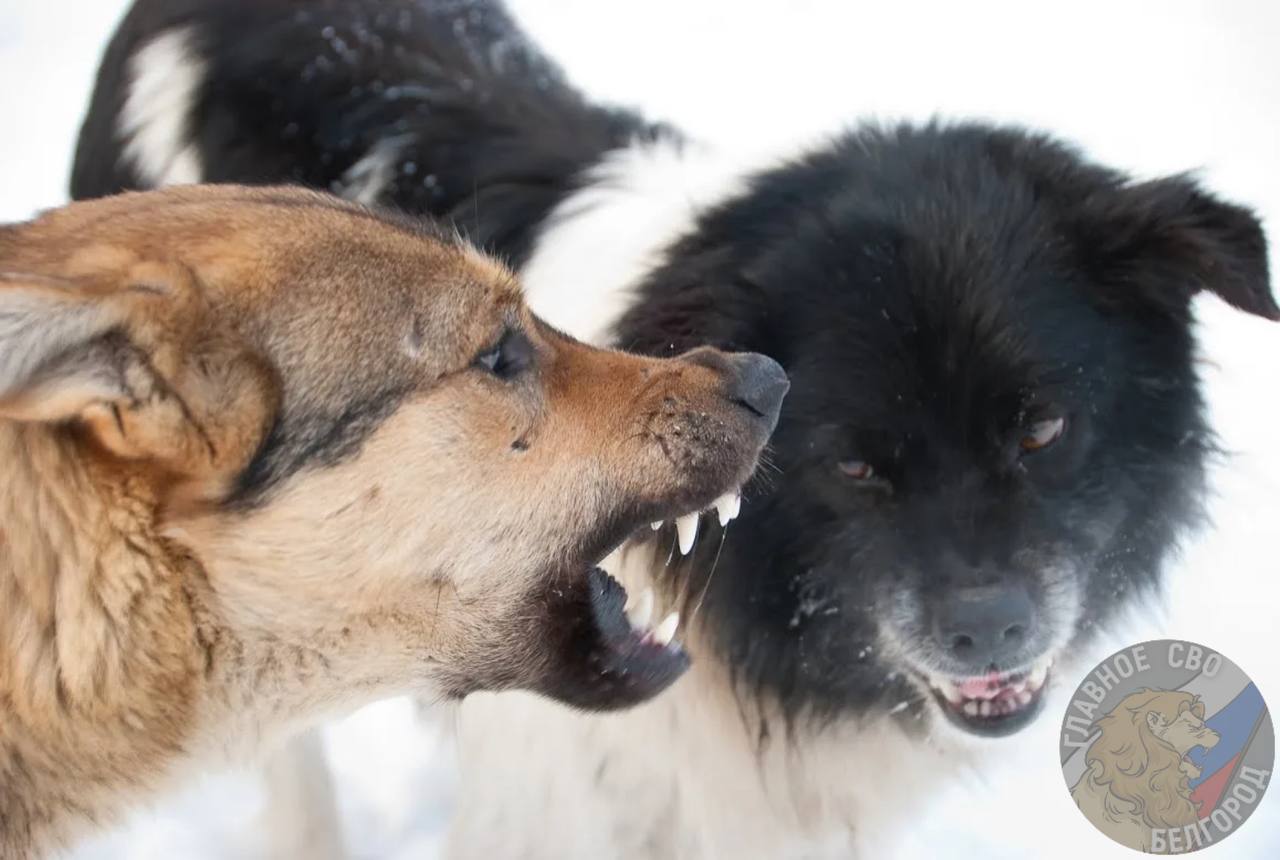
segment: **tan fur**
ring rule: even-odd
[[[1127,846],[1144,851],[1151,849],[1151,829],[1182,828],[1197,822],[1198,810],[1190,796],[1189,779],[1199,775],[1184,756],[1197,746],[1210,748],[1218,743],[1219,735],[1203,725],[1204,706],[1192,693],[1144,689],[1126,696],[1112,711],[1097,720],[1096,727],[1101,733],[1085,753],[1088,769],[1072,789],[1073,798],[1086,817],[1111,838]]]
[[[465,246],[320,195],[294,190],[192,187],[77,204],[0,232],[0,857],[39,855],[179,777],[194,761],[251,754],[304,724],[386,694],[460,695],[470,690],[541,686],[562,652],[554,615],[591,560],[584,555],[627,511],[691,494],[688,464],[710,456],[710,443],[669,433],[682,408],[725,417],[717,443],[741,482],[755,457],[719,392],[722,375],[698,362],[653,360],[590,349],[546,328],[528,313],[510,273]],[[473,360],[510,327],[525,332],[537,352],[537,370],[508,384],[474,369]],[[272,444],[299,457],[256,494],[235,495]],[[360,419],[370,428],[356,443],[304,462],[313,431],[337,431]]]

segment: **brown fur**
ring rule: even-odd
[[[39,855],[180,776],[186,762],[252,753],[318,716],[399,691],[457,695],[469,690],[526,687],[575,701],[569,684],[593,682],[566,631],[581,623],[585,569],[639,525],[704,504],[746,478],[764,437],[722,393],[727,373],[717,353],[659,361],[591,349],[552,331],[528,314],[511,273],[450,238],[328,198],[296,190],[193,187],[77,204],[0,231],[0,857]],[[524,331],[536,353],[534,370],[517,380],[497,380],[473,364],[506,328]]]
[[[1142,689],[1125,697],[1112,711],[1097,720],[1096,727],[1101,733],[1086,752],[1088,769],[1071,792],[1088,819],[1114,839],[1139,850],[1149,849],[1151,828],[1182,828],[1197,821],[1198,810],[1190,795],[1189,781],[1191,764],[1183,759],[1196,745],[1209,748],[1217,743],[1218,735],[1203,726],[1204,706],[1195,695],[1185,692]]]

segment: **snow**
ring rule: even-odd
[[[833,0],[795,0],[787,4],[745,4],[724,0],[600,3],[595,0],[518,0],[513,7],[534,35],[592,94],[636,106],[709,138],[771,145],[812,138],[861,117],[981,116],[1045,127],[1077,141],[1100,160],[1148,176],[1194,168],[1217,191],[1258,208],[1280,240],[1280,52],[1280,5],[1266,0],[1124,4],[1086,0],[1070,4],[911,2],[854,4]],[[1280,598],[1275,546],[1280,516],[1280,406],[1274,369],[1280,366],[1280,327],[1234,314],[1214,299],[1199,302],[1211,408],[1229,456],[1215,476],[1214,528],[1191,544],[1171,579],[1167,608],[1142,607],[1128,640],[1174,635],[1206,643],[1235,660],[1280,707],[1280,653],[1273,630]],[[0,173],[0,220],[16,220],[63,201],[74,140],[101,47],[125,5],[122,0],[6,0],[0,23],[0,114],[6,118]],[[1055,763],[1057,719],[1064,703],[1051,701],[1038,725],[1014,740],[991,744],[991,769],[954,787],[926,809],[917,827],[886,851],[900,860],[972,856],[995,860],[1031,857],[1127,858],[1133,855],[1093,831],[1072,806]],[[367,708],[325,729],[347,839],[358,857],[428,858],[439,854],[455,767],[444,739],[424,731],[406,700]],[[256,772],[206,774],[112,833],[93,838],[72,853],[74,860],[257,857],[265,795]],[[1275,790],[1239,834],[1200,855],[1209,859],[1280,856],[1280,790]]]

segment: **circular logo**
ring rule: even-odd
[[[1115,842],[1149,854],[1182,854],[1208,847],[1229,837],[1253,813],[1267,787],[1274,763],[1275,739],[1271,718],[1258,687],[1232,662],[1204,645],[1178,640],[1156,640],[1133,645],[1111,655],[1086,676],[1070,700],[1062,727],[1060,754],[1066,784],[1076,805],[1090,822]]]

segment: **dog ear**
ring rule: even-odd
[[[21,421],[57,421],[72,418],[90,403],[109,400],[118,394],[121,383],[117,369],[105,358],[115,340],[112,334],[123,323],[121,308],[109,306],[67,282],[40,276],[8,272],[0,273],[0,416]]]
[[[277,384],[263,363],[236,338],[220,331],[204,308],[192,274],[181,265],[145,264],[130,266],[122,283],[117,275],[72,279],[0,270],[0,420],[84,427],[99,446],[118,458],[151,463],[176,481],[202,485],[200,495],[215,495],[249,461],[264,436],[277,405]]]
[[[1090,268],[1099,268],[1103,280],[1137,292],[1141,300],[1184,313],[1192,295],[1202,290],[1212,292],[1236,308],[1271,320],[1280,320],[1280,312],[1269,283],[1266,239],[1258,219],[1248,209],[1222,201],[1200,189],[1189,177],[1177,176],[1134,184],[1115,186],[1087,195],[1075,208],[1082,251]]]

